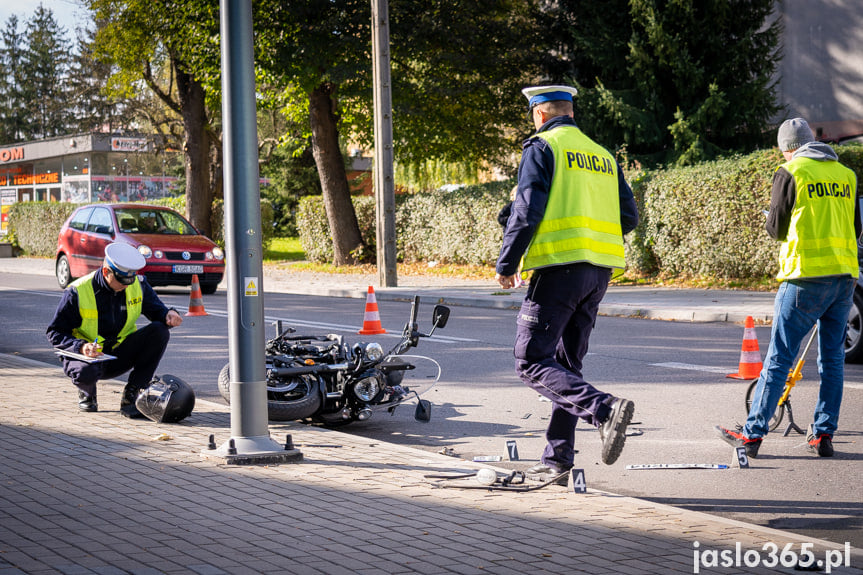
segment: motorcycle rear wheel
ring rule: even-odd
[[[278,393],[267,390],[267,402],[268,420],[273,421],[287,421],[300,420],[310,417],[317,412],[321,405],[320,383],[318,379],[310,374],[296,377],[297,386],[290,393]],[[230,404],[230,364],[226,364],[219,373],[218,380],[218,388],[221,396]]]

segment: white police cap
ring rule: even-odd
[[[133,283],[136,276],[136,272],[146,265],[146,260],[143,255],[139,253],[137,249],[130,245],[125,243],[111,243],[105,249],[105,260],[117,279],[121,283],[128,285]]]
[[[562,85],[549,85],[547,86],[537,86],[524,88],[522,92],[529,101],[527,106],[530,108],[543,102],[564,100],[572,102],[573,96],[577,94],[577,90],[573,87]]]

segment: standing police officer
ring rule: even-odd
[[[756,457],[771,418],[776,409],[792,365],[804,337],[817,322],[819,344],[818,367],[821,381],[818,400],[807,437],[809,448],[822,458],[834,455],[832,437],[837,427],[844,382],[844,343],[848,318],[858,272],[858,241],[861,231],[855,172],[838,163],[838,156],[828,144],[816,141],[807,122],[800,117],[782,122],[776,139],[786,162],[775,171],[766,228],[769,235],[781,242],[778,279],[782,282],[776,294],[771,338],[764,366],[760,374],[746,424],[736,429],[716,428],[721,438],[732,446],[744,446],[749,457]]]
[[[166,308],[144,278],[138,277],[136,272],[146,265],[146,259],[130,244],[114,243],[106,247],[102,268],[73,282],[64,292],[53,319],[47,330],[47,338],[55,348],[97,359],[104,354],[112,355],[117,359],[90,361],[61,356],[64,372],[78,389],[79,410],[86,412],[98,411],[96,384],[98,380],[115,378],[131,369],[121,400],[120,408],[123,415],[130,418],[143,417],[135,406],[137,393],[149,385],[169,340],[169,328],[179,326],[183,320],[176,310]],[[136,330],[136,320],[142,314],[152,322],[140,330]]]
[[[552,412],[546,434],[547,444],[539,463],[525,472],[530,479],[567,481],[564,473],[573,466],[575,428],[579,418],[600,429],[603,463],[614,464],[623,449],[626,429],[634,413],[634,402],[597,390],[582,378],[582,364],[599,307],[614,270],[625,267],[623,235],[634,229],[639,221],[634,197],[613,155],[583,134],[573,119],[572,97],[577,91],[569,86],[542,86],[523,89],[537,133],[523,144],[523,153],[518,174],[518,188],[504,232],[503,242],[496,268],[496,279],[504,290],[517,285],[520,262],[524,270],[534,270],[518,317],[514,351],[517,373],[524,382],[552,402]]]

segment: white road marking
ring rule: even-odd
[[[673,362],[666,362],[664,363],[656,363],[650,364],[651,366],[667,368],[673,369],[677,369],[715,373],[726,375],[730,369],[711,366]]]

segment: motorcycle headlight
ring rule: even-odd
[[[379,374],[371,374],[370,376],[364,377],[357,382],[353,389],[353,391],[356,397],[363,402],[368,403],[375,399],[383,388],[383,383]]]
[[[374,342],[366,345],[365,350],[365,356],[371,361],[376,361],[380,360],[383,356],[384,352],[382,346],[378,343]]]

